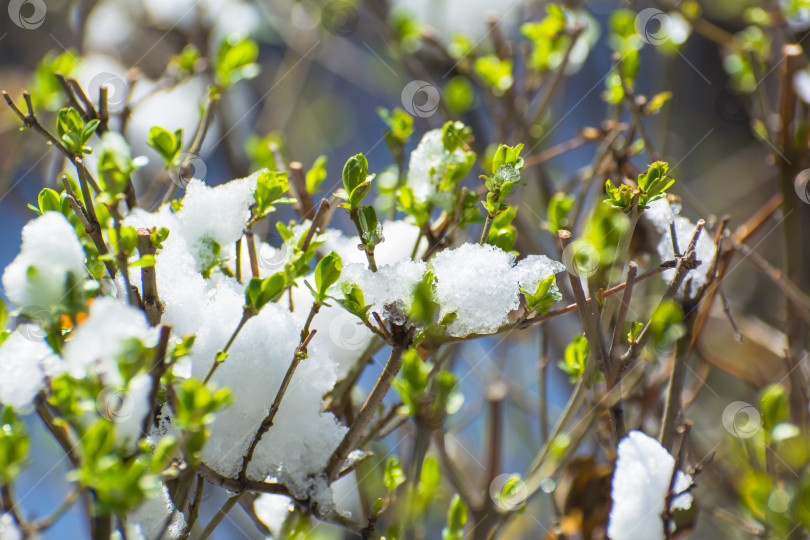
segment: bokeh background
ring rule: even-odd
[[[301,161],[307,169],[319,154],[329,156],[327,186],[336,187],[345,158],[363,151],[374,173],[392,165],[377,107],[406,107],[402,91],[413,80],[423,81],[444,92],[459,68],[418,38],[392,39],[420,32],[444,43],[461,31],[472,42],[491,48],[492,31],[486,20],[495,20],[502,36],[520,41],[519,24],[543,17],[544,2],[505,0],[372,0],[347,3],[228,0],[49,0],[42,20],[25,29],[0,12],[0,87],[17,100],[22,90],[36,84],[37,67],[45,54],[68,55],[75,63],[73,76],[92,93],[103,83],[112,87],[111,103],[120,103],[130,90],[135,107],[124,130],[136,154],[151,160],[135,177],[138,198],[154,204],[168,187],[156,154],[146,144],[146,134],[152,124],[193,134],[208,82],[204,73],[176,85],[165,84],[167,62],[191,42],[205,55],[214,54],[222,38],[234,33],[248,34],[260,44],[260,74],[225,95],[194,172],[212,185],[247,175],[253,168],[248,151],[250,138],[277,133],[285,160]],[[660,154],[674,167],[674,193],[682,198],[683,214],[694,220],[729,214],[732,228],[751,216],[778,188],[771,147],[751,135],[748,98],[732,92],[721,46],[695,33],[678,51],[643,50],[637,92],[649,95],[671,89],[673,99],[647,126]],[[537,407],[540,334],[535,329],[458,346],[455,368],[466,403],[448,422],[448,448],[472,480],[483,475],[484,394],[495,383],[507,385],[504,470],[523,471],[541,443]],[[700,412],[695,431],[698,445],[708,451],[727,436],[722,427],[721,413],[732,400],[751,401],[758,386],[782,376],[768,364],[776,356],[784,306],[775,286],[744,260],[729,274],[724,287],[740,326],[760,347],[738,345],[720,330],[707,356],[717,355],[757,375],[735,378],[713,365],[700,374],[706,383],[692,408]],[[22,225],[34,215],[27,207],[43,186],[53,186],[61,167],[61,156],[33,131],[19,132],[19,120],[2,104],[0,112],[0,267],[5,267],[18,252]],[[532,155],[574,137],[583,126],[599,126],[609,110],[602,96],[612,59],[604,34],[609,15],[620,6],[640,10],[641,3],[599,0],[564,4],[586,10],[601,30],[555,97],[536,146],[523,153]],[[18,496],[27,514],[44,515],[60,501],[66,485],[60,452],[32,416],[34,459],[19,482]],[[480,90],[473,90],[462,111],[443,106],[415,119],[416,131],[406,151],[413,150],[424,131],[441,126],[449,116],[469,124],[482,147],[495,141],[498,114],[502,114]],[[552,235],[544,229],[545,203],[536,186],[529,185],[519,195],[520,216],[518,251],[557,255]],[[546,326],[551,362],[548,383],[551,418],[556,417],[570,390],[567,376],[554,367],[579,327],[575,316],[553,320]],[[555,186],[564,186],[594,159],[594,145],[586,145],[543,164],[543,175]],[[704,17],[732,34],[744,27],[745,0],[714,0],[701,3]],[[755,240],[757,252],[778,264],[786,248],[807,250],[808,246],[785,246],[774,219]],[[239,509],[217,530],[216,538],[254,538],[260,535]],[[378,453],[410,454],[407,423],[380,441]],[[70,538],[84,533],[85,523],[74,508],[45,538]],[[695,538],[730,537],[719,521],[704,513]],[[766,96],[777,99],[779,69],[760,79]],[[445,509],[429,513],[426,538],[437,538]],[[348,482],[337,494],[346,509],[357,509],[356,497]],[[225,495],[207,487],[204,513],[219,507]],[[540,538],[542,527],[525,519],[525,538]],[[542,524],[546,502],[540,501],[526,509]],[[719,505],[735,505],[719,490],[705,497]],[[37,15],[37,2],[21,3],[25,17]],[[260,234],[271,243],[281,243],[270,226]],[[336,215],[333,225],[349,230],[344,216]],[[360,383],[369,388],[377,373],[371,371]],[[477,170],[464,183],[477,188]],[[638,168],[646,165],[646,155],[633,158]],[[54,122],[43,103],[43,121]],[[527,51],[516,44],[518,56]]]

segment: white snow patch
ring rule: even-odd
[[[608,526],[608,536],[613,540],[661,540],[665,538],[662,514],[672,478],[675,460],[656,440],[639,431],[631,431],[619,444],[616,464],[612,482],[612,505]],[[692,477],[678,470],[673,492],[679,495],[672,502],[671,508],[688,509],[692,503],[692,495],[685,491],[692,483]]]

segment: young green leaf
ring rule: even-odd
[[[287,277],[285,272],[278,272],[264,279],[258,278],[252,278],[245,291],[246,305],[259,312],[267,303],[276,301],[287,287]]]
[[[38,201],[40,214],[51,211],[61,212],[61,202],[59,194],[55,191],[49,188],[45,188],[38,194]]]
[[[259,52],[258,45],[252,40],[240,34],[230,34],[222,43],[218,51],[215,72],[215,82],[221,88],[228,88],[241,80],[255,78],[259,73],[260,67],[256,62]]]
[[[257,186],[254,194],[254,198],[256,205],[253,210],[254,215],[256,220],[275,211],[275,204],[294,202],[294,199],[283,197],[289,187],[288,176],[286,172],[280,172],[264,171],[257,177]]]
[[[77,155],[90,153],[93,151],[86,144],[95,132],[99,124],[99,120],[95,119],[85,124],[81,117],[80,113],[75,109],[69,107],[60,109],[57,119],[57,133],[61,141],[69,151]]]
[[[589,345],[585,336],[577,336],[572,341],[565,349],[564,357],[564,361],[559,363],[558,366],[561,370],[570,375],[572,382],[576,382],[584,373],[589,351]]]
[[[557,278],[552,274],[539,282],[534,292],[529,292],[522,288],[520,289],[525,298],[526,304],[526,311],[530,313],[535,312],[538,314],[543,314],[558,300],[563,296],[558,292],[554,286]]]
[[[790,413],[790,404],[788,392],[784,385],[778,384],[771,384],[760,392],[760,408],[764,428],[770,432],[778,424],[787,420]]]
[[[392,457],[386,462],[383,481],[385,486],[391,494],[394,492],[398,486],[405,482],[406,477],[405,477],[400,460],[396,457]]]
[[[167,169],[171,168],[174,160],[179,153],[182,147],[182,129],[178,129],[173,133],[159,126],[153,126],[150,130],[148,136],[147,144],[153,148],[159,153],[163,160]]]
[[[464,528],[468,520],[468,509],[466,505],[459,495],[455,494],[452,499],[448,510],[447,519],[447,526],[442,531],[442,540],[463,540]]]
[[[318,192],[322,184],[325,180],[327,176],[326,166],[328,161],[327,156],[321,154],[315,161],[310,169],[306,174],[306,184],[307,192],[311,194]]]
[[[337,282],[340,276],[342,268],[342,262],[341,258],[336,252],[332,251],[320,260],[315,269],[315,278],[317,293],[316,301],[321,303],[326,299],[328,290],[333,284]]]

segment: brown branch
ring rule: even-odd
[[[150,406],[150,413],[144,417],[141,431],[144,437],[148,436],[150,430],[150,426],[155,420],[158,404],[158,394],[160,387],[160,381],[167,369],[166,362],[166,357],[171,331],[171,325],[163,325],[160,330],[160,334],[158,344],[155,351],[155,355],[150,369],[151,381],[151,387],[147,402]]]
[[[332,455],[325,470],[327,477],[330,481],[336,478],[344,461],[355,447],[362,437],[363,432],[374,416],[388,391],[392,383],[402,366],[402,356],[410,341],[410,334],[405,340],[401,339],[392,346],[390,355],[382,372],[360,411],[341,442]]]
[[[289,163],[289,174],[297,201],[296,209],[297,209],[302,220],[310,218],[315,210],[311,194],[307,190],[305,174],[303,170],[303,165],[297,161]]]
[[[301,339],[293,354],[293,358],[286,372],[270,408],[266,416],[262,421],[251,442],[248,450],[244,456],[239,474],[239,480],[247,479],[247,469],[254,455],[255,450],[264,435],[273,425],[274,419],[280,408],[283,399],[288,389],[297,368],[301,361],[307,357],[307,346],[318,330],[309,330],[315,316],[322,306],[317,301],[313,303],[301,334]]]
[[[143,307],[150,325],[154,327],[159,325],[163,311],[163,306],[159,298],[156,282],[156,272],[154,264],[149,266],[141,266],[142,296]],[[141,258],[145,256],[155,256],[156,249],[151,240],[151,233],[148,229],[142,228],[138,230],[138,241],[137,248]]]

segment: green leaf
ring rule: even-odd
[[[256,62],[259,52],[259,47],[254,41],[240,34],[230,34],[221,44],[217,54],[215,73],[215,82],[221,88],[227,88],[244,79],[251,79],[258,75],[260,68]]]
[[[159,153],[163,160],[167,169],[171,168],[173,162],[179,153],[182,147],[182,129],[178,129],[173,133],[159,126],[153,126],[150,130],[148,136],[147,144],[153,148]]]
[[[258,278],[252,278],[247,287],[245,292],[246,298],[246,305],[251,307],[258,311],[262,309],[267,303],[276,301],[287,287],[287,277],[285,272],[278,272],[264,279]]]
[[[142,267],[154,267],[155,263],[155,256],[150,254],[145,254],[138,260],[128,264],[129,268]]]
[[[326,166],[328,161],[327,156],[321,155],[316,159],[311,168],[306,174],[306,184],[307,192],[311,194],[318,192],[322,184],[325,180],[327,176]]]
[[[166,227],[161,227],[153,230],[150,234],[150,239],[153,245],[157,249],[162,249],[162,244],[168,237],[170,232]]]
[[[568,226],[568,220],[567,216],[573,205],[574,198],[562,192],[557,192],[551,198],[548,205],[548,218],[550,231],[555,234],[559,230]]]
[[[257,219],[265,216],[275,211],[275,204],[280,203],[289,203],[294,200],[283,197],[289,188],[288,176],[286,172],[280,172],[264,171],[257,177],[257,186],[253,196],[256,203],[253,213]]]
[[[760,392],[760,410],[762,414],[763,427],[769,432],[778,424],[787,420],[790,413],[790,404],[788,391],[782,384],[771,384]]]
[[[447,121],[442,128],[442,142],[445,150],[449,153],[455,152],[457,148],[462,148],[469,143],[472,137],[472,129],[459,121]]]
[[[672,345],[686,333],[686,329],[683,323],[683,310],[675,301],[667,300],[658,305],[650,318],[650,329],[654,340],[655,346],[659,348],[668,347]]]
[[[390,111],[384,108],[379,108],[377,111],[379,116],[385,123],[388,129],[385,135],[386,141],[393,154],[400,150],[408,142],[414,130],[413,125],[413,117],[402,109],[397,107]]]
[[[349,158],[344,166],[342,176],[344,190],[346,195],[344,198],[349,204],[350,209],[355,208],[359,205],[368,193],[370,189],[370,182],[373,177],[368,175],[368,161],[362,153]]]
[[[361,208],[358,215],[362,233],[362,243],[368,248],[372,248],[384,241],[382,224],[378,222],[376,211],[373,206],[366,206]]]
[[[471,109],[475,102],[475,89],[473,85],[467,77],[462,75],[457,75],[449,80],[442,90],[444,100],[452,110],[459,114],[463,113]]]
[[[342,261],[340,256],[336,252],[332,251],[320,260],[315,269],[315,279],[318,296],[316,300],[321,303],[326,299],[328,289],[337,282],[340,276],[342,268]]]
[[[39,211],[44,214],[45,212],[52,211],[61,212],[61,202],[59,194],[51,188],[45,188],[39,193],[38,197]]]
[[[521,171],[523,167],[523,159],[519,157],[520,152],[525,145],[519,143],[516,147],[512,147],[502,144],[500,144],[493,157],[492,166],[492,173],[494,174],[504,166],[507,165],[512,167],[518,171]]]
[[[95,119],[85,124],[79,112],[71,107],[60,109],[57,119],[57,133],[61,141],[69,151],[75,154],[87,154],[91,153],[91,149],[85,145],[95,132],[99,124],[99,120]]]
[[[455,494],[451,500],[447,516],[447,527],[442,530],[442,540],[463,540],[463,536],[464,528],[468,520],[468,508],[459,495]]]
[[[408,315],[410,319],[424,324],[428,324],[434,321],[434,317],[437,315],[439,306],[435,299],[434,282],[435,281],[433,272],[429,270],[425,272],[422,278],[416,285],[413,290],[413,298]]]
[[[512,70],[512,63],[511,59],[502,59],[495,55],[486,55],[477,58],[474,64],[474,69],[478,74],[491,88],[493,94],[497,96],[503,95],[512,85],[514,81]]]
[[[405,482],[406,477],[405,477],[400,460],[396,457],[392,457],[387,460],[384,472],[383,483],[390,493],[394,492],[398,486]]]
[[[7,484],[13,481],[19,473],[27,457],[30,443],[24,422],[16,416],[11,406],[5,406],[0,413],[0,455],[0,483]]]
[[[545,313],[557,301],[563,297],[555,287],[556,277],[552,274],[539,282],[534,292],[529,292],[524,289],[520,289],[526,300],[526,312],[535,312],[539,315]]]
[[[365,304],[364,294],[361,288],[356,284],[345,282],[341,284],[341,288],[344,298],[338,301],[345,309],[362,320],[367,322],[368,318],[367,313],[371,306]]]
[[[558,364],[561,370],[570,375],[572,382],[577,381],[584,373],[589,352],[589,345],[585,336],[577,336],[572,341],[565,349],[564,357],[564,361]]]
[[[375,514],[379,514],[382,510],[384,507],[384,500],[381,498],[377,498],[373,504],[372,509],[372,513]]]
[[[130,146],[122,135],[114,131],[110,130],[104,133],[101,138],[101,145],[99,149],[99,161],[98,165],[99,175],[99,182],[104,191],[110,194],[115,195],[122,193],[130,183],[130,176],[136,168],[131,157]]]
[[[630,330],[627,335],[628,341],[630,343],[636,343],[644,327],[644,323],[636,321],[631,324]]]

